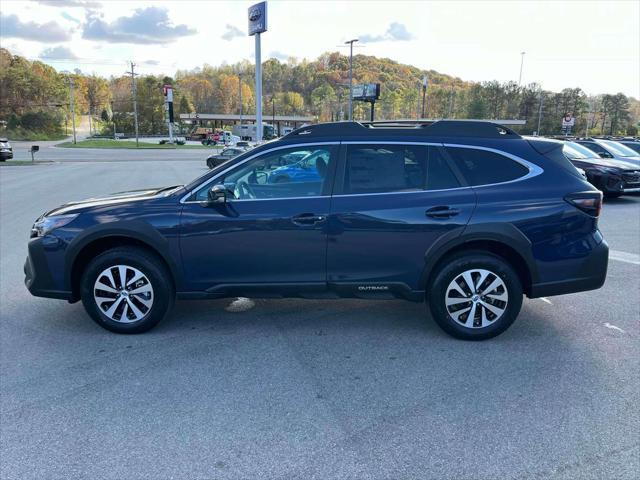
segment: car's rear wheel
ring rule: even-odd
[[[207,159],[207,165],[209,169],[213,169],[215,166],[215,164],[213,160],[211,159]]]
[[[512,267],[500,257],[485,252],[470,252],[459,256],[451,256],[437,271],[429,288],[428,297],[431,312],[435,321],[444,331],[457,338],[468,340],[481,340],[494,337],[505,331],[515,320],[522,306],[523,289],[518,276]]]
[[[174,302],[174,288],[169,274],[159,257],[140,247],[119,247],[100,254],[89,263],[82,276],[80,288],[83,305],[91,317],[102,327],[117,333],[142,333],[152,328],[165,317]]]

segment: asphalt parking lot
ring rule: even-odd
[[[596,479],[637,479],[640,468],[640,375],[640,196],[623,197],[605,204],[600,225],[612,251],[607,282],[599,291],[525,301],[520,317],[506,333],[490,341],[472,344],[447,337],[428,317],[424,305],[394,301],[259,300],[232,305],[230,300],[178,302],[170,318],[145,335],[121,336],[104,331],[88,318],[81,305],[31,297],[24,286],[22,272],[29,229],[37,215],[63,202],[117,191],[185,182],[206,171],[202,160],[155,161],[145,157],[123,161],[126,157],[109,150],[111,161],[68,162],[34,166],[0,167],[0,358],[1,362],[0,461],[2,479],[51,478],[207,478],[509,479],[513,478]]]

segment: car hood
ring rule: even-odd
[[[136,201],[142,201],[170,194],[178,190],[183,187],[182,184],[170,187],[153,188],[116,193],[100,197],[96,197],[74,202],[67,203],[45,213],[44,216],[58,215],[74,213],[78,213],[87,208],[99,207],[116,205]]]
[[[618,168],[624,170],[635,169],[639,168],[637,164],[615,159],[594,159],[594,161],[589,161],[582,159],[575,159],[571,162],[582,168],[595,167],[601,166],[602,167]]]

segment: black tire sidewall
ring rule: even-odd
[[[133,247],[131,248],[119,248],[107,251],[94,258],[87,266],[82,276],[80,287],[81,298],[85,309],[95,322],[106,329],[118,333],[142,333],[152,328],[164,318],[172,306],[174,298],[173,286],[170,278],[160,259],[140,248]],[[102,313],[95,301],[93,295],[93,287],[98,275],[107,268],[116,265],[127,265],[137,269],[147,276],[153,288],[153,304],[150,311],[141,320],[131,323],[123,323],[112,320]]]
[[[434,320],[444,331],[457,338],[468,340],[482,340],[494,337],[505,331],[516,319],[522,306],[523,290],[519,277],[512,267],[500,257],[484,253],[467,253],[460,256],[450,258],[436,274],[428,292],[429,306]],[[499,276],[505,284],[509,297],[506,310],[500,318],[487,327],[471,329],[462,325],[451,317],[447,311],[445,304],[446,290],[451,281],[459,274],[470,269],[486,269]]]

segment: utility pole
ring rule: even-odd
[[[594,102],[590,101],[586,104],[588,105],[588,110],[586,116],[585,137],[586,138],[590,137],[589,136],[589,128],[590,120],[592,115],[593,107],[593,103]]]
[[[91,103],[89,103],[88,110],[89,126],[90,136],[92,136],[92,126],[91,111],[92,113]]]
[[[453,107],[453,103],[455,94],[455,92],[452,85],[450,90],[449,101],[448,113],[447,118],[452,118]]]
[[[345,43],[350,45],[349,70],[349,84],[350,88],[349,95],[349,116],[348,120],[353,122],[353,44],[359,40],[357,39],[353,39],[345,42]]]
[[[137,101],[137,88],[135,78],[137,75],[134,71],[135,64],[131,61],[130,63],[131,67],[131,71],[126,71],[127,74],[131,75],[132,92],[134,111],[134,119],[136,142],[136,147],[140,146],[139,145],[139,128],[138,124]]]
[[[426,118],[426,95],[428,83],[428,78],[426,72],[423,77],[422,86],[422,106],[421,117],[422,119]]]
[[[75,115],[74,89],[74,83],[73,78],[69,75],[70,95],[70,104],[72,120],[73,136],[73,143],[76,144],[77,142],[76,134]]]
[[[117,138],[116,133],[116,124],[115,117],[114,104],[113,100],[110,102],[111,106],[111,116],[113,127],[113,132],[114,140],[118,139]]]
[[[243,106],[242,103],[242,72],[238,70],[239,88],[239,117],[240,125],[242,125]]]
[[[526,53],[525,51],[521,52],[521,62],[519,78],[518,85],[519,86],[521,85],[523,68],[524,57]]]
[[[543,104],[543,93],[541,89],[540,94],[539,113],[538,124],[537,131],[537,135],[539,136],[541,132],[540,133],[541,125],[542,112]]]

